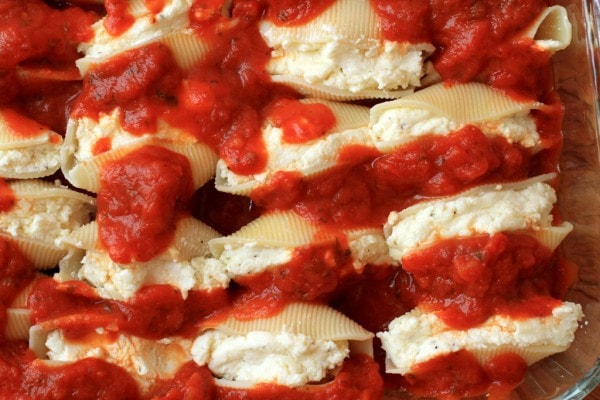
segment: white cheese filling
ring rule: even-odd
[[[292,259],[294,250],[292,247],[270,247],[261,245],[256,242],[249,242],[241,245],[225,244],[222,252],[219,258],[219,262],[223,265],[227,275],[233,279],[237,277],[255,274],[284,264],[288,262]]]
[[[404,255],[420,247],[443,239],[480,234],[492,234],[505,231],[513,231],[525,229],[537,230],[543,227],[549,227],[552,223],[551,211],[556,200],[556,194],[549,185],[538,182],[518,190],[495,190],[456,197],[449,200],[441,199],[418,205],[415,207],[423,207],[413,214],[410,207],[402,212],[391,212],[384,227],[391,258],[400,261]]]
[[[110,335],[100,333],[89,338],[84,341],[72,341],[66,338],[60,330],[49,331],[45,345],[49,350],[47,354],[50,360],[72,362],[91,357],[98,358],[117,365],[123,368],[137,380],[143,390],[150,388],[154,382],[172,378],[183,365],[192,359],[190,351],[192,344],[191,340],[176,338],[169,338],[158,340],[145,339],[129,335],[120,334],[113,340]]]
[[[61,144],[46,143],[15,149],[6,149],[0,150],[0,171],[7,171],[1,175],[5,176],[16,176],[20,174],[29,174],[38,173],[46,175],[50,174],[55,171],[60,167],[60,156]]]
[[[196,338],[192,347],[192,357],[197,364],[206,365],[216,376],[227,380],[254,383],[274,383],[293,387],[323,380],[335,371],[349,354],[348,341],[333,341],[316,339],[300,334],[296,335],[284,332],[276,333],[254,331],[244,335],[229,335],[212,329]]]
[[[62,151],[68,153],[68,156],[78,162],[90,159],[95,156],[94,149],[99,139],[108,139],[110,144],[110,148],[114,149],[141,139],[139,135],[134,135],[126,131],[120,124],[120,109],[115,109],[109,114],[103,114],[96,120],[86,117],[75,120],[73,119],[69,120],[67,131],[67,138],[65,141],[66,148]],[[148,132],[153,138],[160,139],[166,139],[172,142],[179,142],[184,143],[197,141],[188,134],[178,129],[173,128],[163,121],[159,120],[156,132]]]
[[[260,33],[267,44],[272,50],[271,59],[266,67],[269,74],[299,77],[311,84],[319,84],[356,93],[365,90],[397,90],[420,86],[420,79],[423,74],[423,59],[432,49],[430,45],[424,44],[413,45],[384,40],[363,37],[353,40],[332,32],[328,41],[297,42],[281,34],[280,28],[267,21],[263,21],[259,26]],[[329,29],[325,24],[322,29]]]
[[[407,142],[425,135],[446,135],[462,128],[466,125],[435,114],[431,110],[411,108],[395,108],[384,111],[375,123],[370,126],[370,132],[374,142],[386,142],[390,141]],[[485,135],[490,137],[497,136],[504,137],[511,143],[519,144],[527,148],[537,148],[541,146],[541,141],[534,118],[527,111],[495,120],[476,122],[471,124],[482,130]]]
[[[531,348],[538,350],[547,348],[550,354],[566,350],[574,339],[574,333],[578,326],[578,321],[583,317],[581,305],[566,302],[554,308],[550,316],[538,318],[514,319],[507,316],[494,315],[481,325],[465,330],[452,329],[434,314],[423,312],[418,308],[393,320],[390,324],[388,330],[377,334],[380,339],[388,361],[396,372],[403,374],[410,373],[415,365],[429,360],[435,357],[465,349],[475,353],[498,348],[513,348],[513,351],[526,351]]]
[[[9,211],[0,213],[0,230],[8,233],[15,237],[20,237],[40,240],[45,242],[56,243],[77,228],[88,222],[94,210],[94,205],[83,201],[79,199],[63,196],[61,197],[33,198],[18,198],[14,206]]]
[[[78,279],[86,281],[96,288],[97,293],[104,298],[120,300],[126,300],[131,297],[143,286],[157,284],[169,284],[179,289],[185,299],[190,290],[208,290],[227,287],[229,283],[229,278],[226,274],[222,264],[218,260],[208,257],[196,257],[188,261],[169,260],[162,258],[153,259],[147,262],[140,262],[122,265],[114,262],[106,252],[88,250],[82,260],[80,269],[77,274]]]
[[[193,0],[179,0],[177,1],[167,1],[164,8],[156,15],[152,15],[148,10],[137,10],[134,23],[131,27],[119,36],[115,37],[108,33],[104,25],[104,17],[91,26],[94,31],[94,36],[91,41],[80,44],[79,51],[85,53],[85,57],[76,62],[83,74],[89,61],[100,61],[125,51],[159,39],[169,33],[189,27],[189,21],[188,14]]]

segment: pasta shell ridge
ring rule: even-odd
[[[363,38],[382,39],[376,13],[368,1],[338,0],[311,21],[302,25],[290,27],[277,26],[269,22],[263,22],[261,30],[270,29],[276,31],[272,35],[277,37],[278,41],[291,40],[302,43],[323,43],[335,38],[354,40]]]
[[[572,26],[569,20],[567,11],[563,6],[554,5],[543,10],[533,24],[525,32],[525,36],[533,39],[541,47],[553,52],[565,49],[571,43],[572,37]]]
[[[471,82],[470,83],[449,85],[442,83],[433,85],[397,100],[382,103],[375,106],[371,109],[371,124],[375,124],[385,111],[396,108],[414,108],[427,110],[438,116],[442,116],[461,123],[471,123],[502,118],[506,116],[542,107],[542,103],[527,101],[521,102],[515,100],[499,91],[481,83]]]
[[[30,317],[30,310],[23,308],[8,308],[6,317],[7,319],[4,333],[7,340],[27,340],[29,337],[29,330],[31,326]]]
[[[215,329],[232,334],[246,334],[253,331],[261,331],[275,333],[287,332],[294,334],[301,334],[318,339],[337,341],[341,340],[360,341],[372,339],[373,334],[360,326],[360,325],[336,310],[325,305],[309,303],[292,303],[287,306],[277,315],[267,318],[248,320],[240,320],[230,317]]]
[[[239,245],[245,243],[250,243],[255,242],[266,246],[283,247],[296,247],[309,244],[318,232],[318,227],[309,223],[293,212],[277,212],[264,215],[253,221],[236,232],[226,237],[213,239],[209,243],[210,252],[217,257],[222,253],[226,244]]]
[[[407,95],[413,92],[413,89],[405,89],[390,91],[373,89],[365,90],[356,93],[346,90],[334,88],[321,84],[312,84],[299,77],[291,75],[273,75],[271,78],[273,82],[286,85],[294,89],[305,96],[318,98],[326,100],[339,101],[348,101],[370,99],[396,99]]]
[[[66,255],[67,251],[66,250],[45,242],[38,240],[19,237],[16,238],[6,233],[0,233],[0,237],[11,240],[17,244],[22,252],[33,264],[36,269],[42,270],[54,268],[62,258]]]

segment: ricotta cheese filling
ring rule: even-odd
[[[160,258],[154,259],[147,262],[139,262],[123,265],[114,262],[106,252],[92,250],[88,250],[81,262],[81,267],[77,273],[77,278],[88,282],[95,287],[98,294],[104,298],[119,300],[126,300],[133,296],[138,290],[144,286],[156,284],[168,284],[180,290],[181,294],[185,299],[190,290],[208,290],[227,287],[229,283],[229,278],[226,274],[222,264],[218,260],[208,257],[195,257],[188,261],[184,260],[179,261]]]
[[[141,136],[132,134],[126,131],[120,124],[120,118],[121,110],[117,108],[109,114],[102,114],[98,120],[86,117],[75,119],[70,119],[68,123],[67,132],[63,153],[77,162],[87,160],[95,156],[94,149],[97,142],[101,139],[108,139],[112,149],[126,145],[135,141],[140,140]],[[153,138],[169,140],[169,142],[189,143],[197,141],[191,135],[181,130],[173,128],[163,121],[159,120],[156,132],[148,132]]]
[[[377,121],[369,127],[374,142],[381,142],[396,141],[407,142],[425,135],[446,135],[467,125],[435,114],[431,110],[412,108],[395,108],[384,111]],[[529,112],[524,112],[493,120],[470,123],[479,128],[487,137],[500,136],[505,138],[511,143],[519,144],[527,148],[540,148],[541,140],[536,127],[536,122]]]
[[[79,45],[79,51],[84,53],[85,57],[78,60],[77,64],[82,74],[86,72],[89,63],[98,62],[122,52],[151,42],[161,38],[168,34],[178,30],[184,29],[189,26],[189,18],[188,14],[193,0],[182,0],[178,1],[167,1],[164,7],[156,16],[143,7],[138,7],[138,10],[132,10],[136,20],[130,28],[118,37],[114,37],[107,32],[104,23],[104,18],[96,22],[92,27],[94,31],[93,39],[88,42],[84,42]],[[143,2],[137,1],[130,4],[138,3],[143,4]]]
[[[241,185],[253,181],[257,185],[266,184],[276,171],[296,171],[301,173],[305,176],[319,172],[336,165],[338,156],[343,147],[354,144],[368,145],[371,143],[367,129],[352,129],[342,132],[332,133],[318,140],[303,144],[290,144],[283,141],[283,129],[269,125],[263,127],[263,138],[269,158],[263,173],[251,175],[238,175],[228,169],[224,161],[219,160],[217,170],[222,185],[229,186]]]
[[[525,229],[535,230],[551,226],[553,218],[551,214],[553,206],[557,199],[554,190],[546,183],[536,182],[524,188],[516,190],[501,190],[502,186],[498,184],[498,190],[484,191],[468,195],[464,195],[448,199],[437,200],[415,206],[419,211],[411,212],[413,208],[408,208],[401,212],[391,212],[384,227],[391,258],[400,261],[403,256],[420,247],[443,239],[480,234],[492,234],[505,231],[513,231]]]
[[[124,334],[120,334],[114,339],[108,334],[101,332],[84,341],[74,341],[67,339],[59,329],[49,332],[45,343],[48,350],[47,356],[50,360],[72,362],[90,357],[98,358],[117,365],[123,368],[133,376],[138,382],[143,391],[151,387],[154,382],[172,378],[183,365],[192,359],[190,349],[192,344],[191,340],[179,338],[166,338],[157,341]]]
[[[36,174],[40,176],[45,175],[49,175],[58,170],[60,166],[60,156],[61,144],[46,143],[17,149],[4,149],[0,150],[0,169],[2,176],[11,176],[18,177],[19,175]]]
[[[94,210],[94,205],[77,199],[62,196],[60,197],[34,198],[18,198],[13,208],[9,211],[0,213],[0,231],[6,232],[15,237],[21,237],[54,243],[65,237],[75,229],[88,222]]]
[[[244,335],[231,335],[215,330],[209,330],[196,338],[191,349],[193,360],[200,365],[207,365],[214,375],[227,380],[251,383],[272,383],[294,387],[313,382],[319,382],[331,375],[340,366],[349,353],[348,341],[319,340],[302,334],[292,334],[284,332],[276,333],[254,331]]]
[[[418,308],[393,320],[386,331],[377,333],[385,350],[389,368],[393,369],[395,373],[409,374],[415,365],[429,360],[435,357],[465,349],[475,353],[508,348],[516,352],[533,349],[551,354],[566,350],[574,339],[574,333],[578,326],[578,321],[583,317],[581,305],[566,302],[554,308],[550,316],[538,318],[514,319],[508,316],[496,315],[491,317],[479,326],[465,330],[452,329],[434,314],[424,312]]]
[[[266,68],[269,74],[299,77],[311,84],[319,84],[356,93],[366,90],[374,89],[388,91],[420,86],[420,79],[423,74],[423,63],[426,55],[434,49],[426,44],[414,45],[363,37],[355,39],[350,39],[335,33],[335,27],[321,26],[322,31],[332,31],[328,40],[317,40],[310,42],[299,42],[282,35],[278,27],[267,21],[263,21],[259,26],[260,33],[268,46],[272,48],[271,58]]]
[[[284,264],[288,262],[292,259],[294,250],[292,247],[272,247],[264,246],[256,242],[249,242],[241,245],[225,244],[222,252],[218,260],[224,267],[225,272],[230,278],[234,279],[237,277],[255,274]]]

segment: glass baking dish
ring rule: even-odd
[[[565,219],[573,222],[575,228],[564,244],[563,250],[567,258],[576,263],[579,269],[578,282],[566,297],[570,300],[582,304],[585,315],[572,346],[564,353],[555,355],[532,367],[525,381],[516,391],[514,398],[525,399],[583,399],[600,381],[600,248],[598,244],[600,240],[600,134],[599,79],[600,65],[599,48],[600,2],[596,0],[584,0],[580,3],[564,1],[558,3],[568,8],[573,26],[573,40],[568,49],[555,55],[555,72],[557,88],[565,106],[564,129],[564,151],[561,161],[562,187],[560,198],[561,210]]]

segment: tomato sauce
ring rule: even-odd
[[[299,144],[314,140],[330,132],[334,127],[336,123],[336,118],[332,111],[325,104],[319,103],[310,104],[302,103],[296,100],[286,99],[281,99],[274,104],[268,114],[268,118],[274,126],[281,129],[283,133],[283,141],[287,143]]]
[[[4,237],[0,237],[0,267],[2,279],[0,279],[0,346],[4,341],[4,334],[7,321],[7,316],[6,311],[16,297],[34,278],[34,268],[32,263],[22,252],[16,243]]]
[[[161,339],[168,336],[196,334],[195,327],[199,322],[212,316],[218,311],[227,308],[230,303],[229,294],[223,289],[215,289],[211,291],[190,291],[185,300],[179,290],[168,285],[152,285],[141,288],[133,297],[126,301],[102,299],[86,284],[80,281],[71,281],[59,283],[50,278],[41,278],[36,281],[28,300],[28,306],[32,311],[32,324],[43,323],[52,328],[62,329],[65,336],[74,340],[83,338],[97,328],[103,328],[109,332],[123,332],[150,339]]]
[[[550,315],[558,301],[552,297],[556,272],[551,252],[530,236],[500,233],[490,236],[486,235],[444,240],[424,249],[405,256],[402,261],[402,268],[409,273],[414,281],[414,302],[434,311],[450,326],[461,329],[469,328],[485,321],[493,314],[510,315],[514,317],[538,317]]]
[[[124,369],[99,359],[88,358],[63,366],[51,366],[35,361],[35,356],[27,347],[26,343],[16,342],[0,348],[0,398],[16,398],[24,400],[49,400],[61,398],[75,398],[83,400],[106,400],[123,399],[134,400],[141,399],[137,383]]]
[[[97,198],[97,210],[98,233],[100,241],[114,261],[124,263],[149,260],[166,249],[174,236],[178,218],[184,213],[189,212],[189,204],[193,191],[193,186],[189,161],[185,156],[157,146],[145,146],[131,152],[119,159],[106,164],[102,167],[100,175],[100,188]]]
[[[337,241],[319,245],[313,244],[296,248],[291,260],[284,264],[256,274],[236,278],[235,281],[242,287],[239,291],[236,302],[240,305],[240,314],[234,310],[239,319],[246,315],[251,318],[257,315],[272,315],[284,305],[296,301],[311,302],[318,301],[322,302],[330,299],[343,284],[347,280],[356,274],[353,267],[350,252],[347,246]]]
[[[265,18],[277,25],[284,26],[299,26],[308,23],[334,4],[335,0],[303,0],[299,1],[289,0],[263,0],[266,4],[266,11]]]
[[[391,211],[400,210],[414,203],[419,198],[454,194],[471,186],[488,182],[514,180],[527,177],[529,172],[530,152],[499,137],[487,138],[476,126],[469,125],[446,136],[430,136],[404,146],[394,152],[383,154],[369,147],[349,146],[341,151],[338,166],[312,177],[303,177],[296,173],[278,172],[270,184],[253,191],[250,197],[260,206],[271,209],[291,209],[306,218],[317,223],[335,224],[344,227],[379,226],[384,223]]]
[[[64,132],[66,125],[65,110],[70,109],[70,104],[80,87],[78,71],[75,78],[75,60],[80,56],[76,48],[80,42],[90,40],[92,35],[91,25],[99,18],[97,14],[73,7],[69,7],[62,10],[52,8],[41,0],[22,1],[16,0],[7,0],[0,4],[0,52],[0,105],[10,105],[21,110],[28,116],[60,133]]]
[[[527,365],[521,357],[511,353],[504,353],[489,360],[487,364],[481,365],[472,354],[464,350],[456,353],[440,356],[416,366],[414,372],[403,377],[409,390],[418,395],[426,397],[433,397],[445,400],[455,400],[467,397],[474,397],[488,393],[491,399],[503,398],[522,381],[527,370]]]

